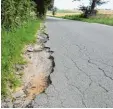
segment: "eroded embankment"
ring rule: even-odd
[[[17,72],[15,73],[20,74],[20,72],[24,72],[22,76],[22,78],[23,82],[22,87],[18,88],[16,92],[12,94],[11,98],[8,98],[3,101],[2,102],[2,107],[13,107],[17,108],[24,107],[33,107],[30,104],[31,102],[35,97],[37,95],[45,91],[45,90],[52,82],[50,78],[50,74],[54,71],[55,64],[54,61],[54,57],[52,55],[53,51],[51,51],[49,47],[45,47],[45,43],[49,40],[49,36],[45,31],[45,26],[43,25],[41,25],[41,27],[40,31],[38,31],[36,43],[34,44],[29,45],[25,47],[23,55],[24,57],[27,61],[28,62],[27,65],[16,65]]]

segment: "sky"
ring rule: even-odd
[[[79,8],[80,5],[85,5],[86,7],[89,3],[89,0],[81,0],[81,2],[78,1],[72,2],[74,0],[55,0],[54,5],[55,6],[60,9],[70,9]],[[106,1],[110,1],[107,3],[97,7],[99,9],[112,9],[113,11],[113,0],[103,0]]]

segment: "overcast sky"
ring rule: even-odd
[[[77,1],[75,2],[71,2],[74,0],[55,0],[55,4],[54,4],[57,8],[62,9],[72,9],[77,8],[81,5],[86,5],[86,7],[89,3],[89,0],[81,0],[81,2]],[[113,0],[103,0],[105,1],[109,1],[109,2],[98,7],[100,9],[112,9],[113,11]]]

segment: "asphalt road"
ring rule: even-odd
[[[89,23],[76,21],[66,20],[55,18],[48,17],[46,21],[47,27],[48,32],[50,36],[50,40],[47,42],[47,46],[49,46],[54,52],[53,56],[54,56],[56,65],[54,71],[51,75],[52,84],[50,85],[44,93],[37,96],[33,103],[34,107],[47,107],[52,108],[50,107],[57,108],[55,107],[61,108],[59,107],[74,108],[81,108],[85,107],[92,108],[103,108],[109,107],[113,108],[113,27],[111,26],[104,25],[100,24]]]

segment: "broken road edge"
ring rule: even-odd
[[[52,83],[50,75],[54,72],[55,63],[54,61],[54,57],[51,55],[55,52],[51,50],[50,47],[46,47],[45,44],[49,39],[49,35],[46,31],[46,28],[45,23],[42,23],[40,26],[40,31],[39,29],[36,35],[37,39],[35,44],[27,45],[26,46],[24,49],[23,57],[27,60],[27,64],[23,65],[15,65],[16,73],[14,73],[18,76],[19,75],[22,80],[22,87],[20,88],[15,92],[11,93],[11,96],[6,98],[2,100],[1,101],[1,107],[4,108],[31,108],[33,107],[32,102],[38,94],[42,93],[46,92],[45,91],[48,87]],[[36,65],[37,71],[38,67],[43,66],[42,67],[42,69],[41,70],[36,72],[38,74],[33,73],[33,70],[32,72],[33,74],[30,73],[29,79],[25,80],[26,77],[25,72],[26,74],[29,73],[24,71],[26,71],[25,69],[29,70],[29,65],[31,65],[33,64],[32,60],[33,56],[37,56],[39,60],[36,60],[40,62],[40,65]],[[50,63],[48,65],[44,65],[44,62],[41,63],[42,60],[46,61],[50,61],[46,63]],[[43,71],[43,67],[47,67],[48,68],[44,68],[45,70],[44,69]],[[20,75],[22,71],[24,74]],[[39,81],[35,81],[35,79],[37,80]],[[36,82],[38,83],[33,83]],[[40,55],[41,53],[41,57]]]

